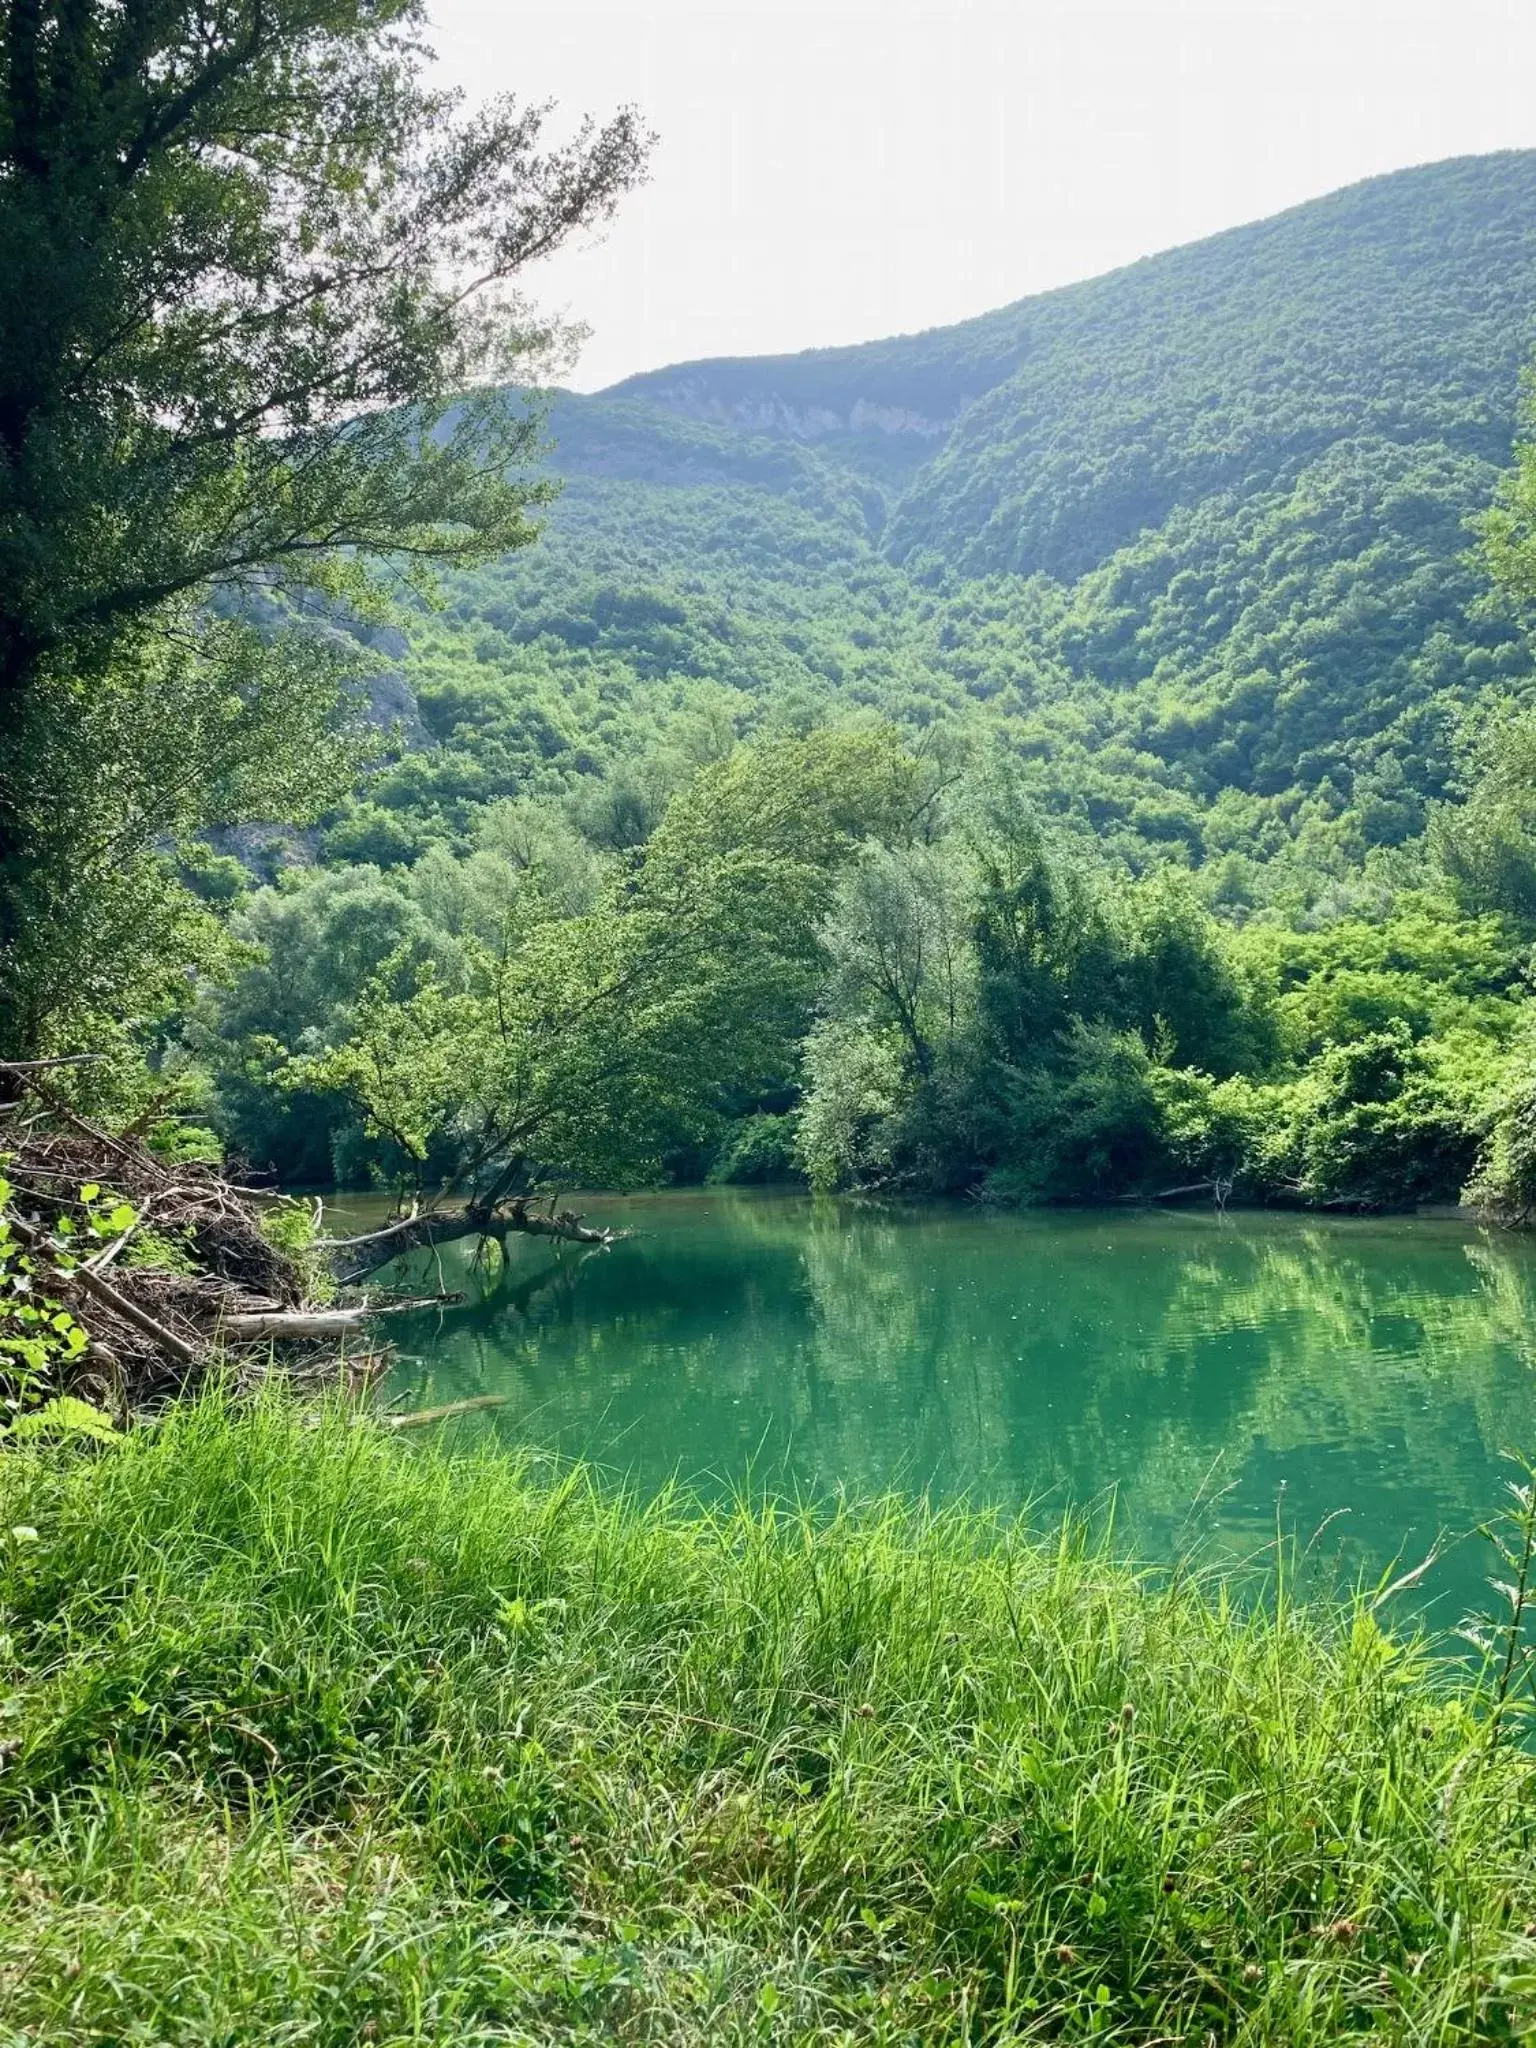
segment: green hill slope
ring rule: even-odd
[[[849,450],[855,441],[903,440],[933,459],[897,509],[887,547],[900,560],[924,548],[965,571],[1079,575],[1172,510],[1221,489],[1282,481],[1325,448],[1365,433],[1408,442],[1430,438],[1497,462],[1505,460],[1517,371],[1532,342],[1532,279],[1536,272],[1536,154],[1511,153],[1408,170],[952,328],[867,346],[779,358],[694,364],[629,380],[615,391],[679,413]]]
[[[850,349],[685,365],[554,405],[552,466],[569,481],[541,547],[455,583],[448,612],[419,630],[410,671],[434,745],[376,780],[368,808],[395,813],[397,851],[445,833],[462,841],[481,802],[534,789],[584,793],[605,776],[667,782],[662,756],[699,746],[698,722],[878,710],[920,727],[940,716],[983,727],[1026,760],[1039,797],[1131,860],[1298,857],[1310,875],[1344,873],[1372,845],[1410,838],[1451,782],[1457,717],[1490,684],[1523,692],[1531,665],[1519,624],[1493,605],[1468,554],[1469,528],[1510,456],[1521,367],[1536,340],[1536,151],[1469,159],[1403,172],[953,328]],[[352,831],[336,851],[376,844]]]

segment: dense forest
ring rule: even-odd
[[[1477,1198],[1511,1216],[1528,1205],[1526,970],[1536,917],[1535,787],[1519,379],[1536,331],[1536,154],[1507,154],[1404,172],[948,331],[804,357],[690,365],[549,407],[544,463],[564,483],[537,544],[445,575],[435,595],[355,634],[368,731],[354,793],[307,830],[249,827],[187,838],[176,859],[224,935],[190,1017],[167,1017],[156,1058],[186,1114],[288,1181],[503,1173],[548,1180],[767,1179],[1076,1201],[1182,1189],[1350,1206]]]

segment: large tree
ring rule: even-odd
[[[466,945],[468,972],[455,990],[429,975],[403,1000],[395,961],[362,996],[346,1043],[291,1070],[297,1083],[343,1094],[415,1170],[424,1201],[455,1187],[467,1201],[430,1207],[410,1231],[392,1230],[357,1252],[362,1264],[403,1245],[529,1226],[525,1197],[539,1182],[610,1186],[654,1179],[668,1150],[719,1141],[731,1108],[790,1086],[826,962],[820,932],[837,878],[863,842],[908,838],[926,803],[923,768],[889,728],[853,728],[761,741],[704,770],[674,798],[643,852],[619,865],[589,911],[572,917],[546,890],[536,867],[526,874],[496,950]]]
[[[129,1000],[123,920],[141,919],[136,961],[196,954],[173,909],[144,885],[146,846],[224,813],[324,799],[335,778],[316,739],[341,690],[334,640],[304,621],[341,603],[365,610],[382,577],[485,557],[531,538],[537,416],[500,394],[540,368],[551,338],[513,287],[519,272],[574,232],[603,219],[642,172],[647,141],[632,111],[550,146],[548,108],[499,99],[470,114],[429,82],[419,0],[0,0],[0,790],[0,1055],[30,1050],[59,1018]],[[289,626],[272,631],[275,591]]]

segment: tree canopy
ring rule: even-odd
[[[41,935],[110,981],[78,899],[163,832],[240,813],[247,802],[284,816],[337,794],[332,773],[306,791],[306,771],[340,693],[319,686],[302,599],[367,603],[379,575],[495,556],[526,541],[549,485],[525,473],[538,436],[535,415],[500,396],[498,385],[539,366],[553,337],[513,289],[518,272],[576,230],[603,219],[641,172],[647,140],[631,111],[552,144],[546,108],[496,100],[470,114],[426,81],[418,0],[213,0],[11,0],[0,11],[0,258],[8,283],[0,326],[0,935],[6,955],[0,1041],[23,1049],[71,1009],[68,973],[37,963]],[[131,799],[118,804],[110,853],[61,867],[47,816],[104,793],[71,771],[80,752],[117,767],[111,739],[128,739]],[[166,681],[222,725],[219,772],[184,774],[166,755]],[[241,630],[237,613],[277,586],[296,615],[287,634]],[[265,715],[294,649],[308,666],[306,686]],[[265,766],[248,792],[228,768],[233,740]],[[215,591],[227,618],[218,632],[203,627]]]

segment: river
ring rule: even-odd
[[[461,1253],[445,1254],[443,1278],[476,1296],[465,1307],[392,1324],[402,1356],[384,1396],[405,1408],[499,1393],[505,1405],[453,1423],[455,1433],[582,1457],[646,1493],[672,1482],[713,1497],[738,1489],[813,1497],[898,1491],[969,1501],[1046,1523],[1070,1505],[1113,1518],[1116,1545],[1143,1558],[1263,1563],[1280,1526],[1312,1587],[1409,1568],[1438,1541],[1444,1553],[1412,1597],[1440,1624],[1485,1601],[1486,1553],[1475,1526],[1499,1504],[1507,1449],[1536,1448],[1536,1246],[1454,1221],[1163,1211],[1009,1213],[715,1190],[587,1199],[588,1214],[633,1233],[610,1251],[585,1253],[518,1241],[501,1283],[487,1293]]]

